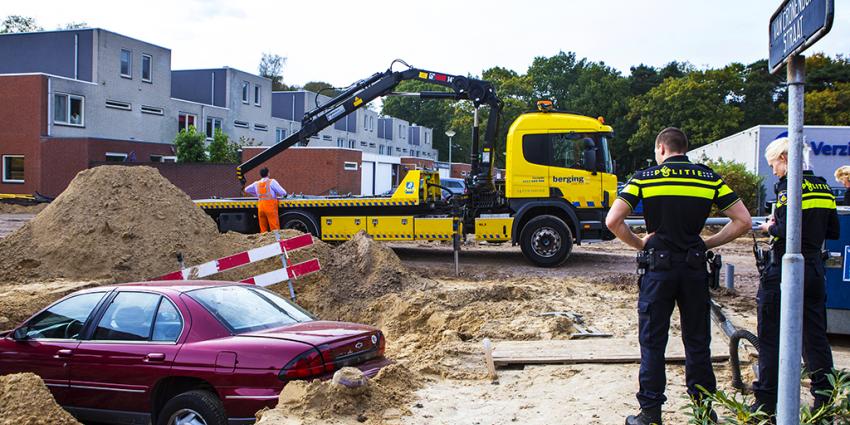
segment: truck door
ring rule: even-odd
[[[592,134],[569,132],[550,132],[551,151],[549,173],[549,184],[551,196],[565,198],[578,208],[602,208],[602,179],[603,173],[591,171],[598,169],[598,147]]]

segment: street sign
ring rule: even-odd
[[[776,73],[782,66],[789,56],[798,54],[812,45],[831,29],[834,13],[834,0],[784,0],[771,17],[769,27],[769,65],[772,73]]]

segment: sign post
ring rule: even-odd
[[[788,104],[788,133],[790,141],[788,155],[787,194],[786,251],[782,260],[780,332],[779,351],[779,377],[777,399],[777,424],[782,425],[799,424],[800,394],[800,362],[802,350],[803,287],[804,269],[804,259],[801,252],[802,200],[802,159],[804,103],[805,58],[800,54],[831,30],[834,11],[833,0],[785,0],[773,14],[769,23],[769,63],[771,72],[775,73],[780,70],[783,64],[787,64]]]

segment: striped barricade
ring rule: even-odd
[[[153,281],[176,280],[195,280],[238,268],[246,265],[277,256],[287,256],[288,252],[313,245],[313,240],[311,234],[304,234],[293,238],[280,240],[274,243],[214,260],[198,265],[186,268],[151,279]],[[268,286],[284,281],[296,278],[319,271],[321,267],[318,259],[311,259],[298,264],[290,265],[287,257],[284,263],[286,267],[243,280],[239,282],[254,284],[260,286]]]

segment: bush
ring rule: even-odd
[[[715,161],[703,158],[701,162],[710,167],[723,178],[726,183],[732,190],[736,192],[750,212],[754,214],[757,212],[760,202],[765,199],[765,190],[763,184],[764,178],[748,171],[744,164],[733,161],[725,161],[721,159]]]
[[[703,388],[698,386],[704,396],[699,400],[692,398],[686,414],[689,418],[689,424],[712,425],[716,423],[710,419],[709,411],[713,408],[717,409],[722,419],[720,423],[742,425],[765,425],[770,423],[770,417],[760,409],[755,412],[751,412],[749,407],[751,403],[747,396],[728,395],[721,390],[711,393]],[[800,417],[800,424],[811,424],[826,425],[835,423],[842,424],[850,423],[850,374],[844,371],[835,370],[827,376],[832,387],[830,391],[823,391],[818,394],[828,397],[828,402],[814,412],[806,405],[801,406]]]
[[[209,161],[215,163],[234,163],[238,162],[238,155],[239,145],[230,141],[229,137],[220,129],[216,129],[214,136],[208,147],[208,153]]]
[[[178,162],[202,162],[206,161],[206,155],[204,147],[205,135],[196,131],[195,126],[189,126],[188,130],[182,128],[174,140]]]

